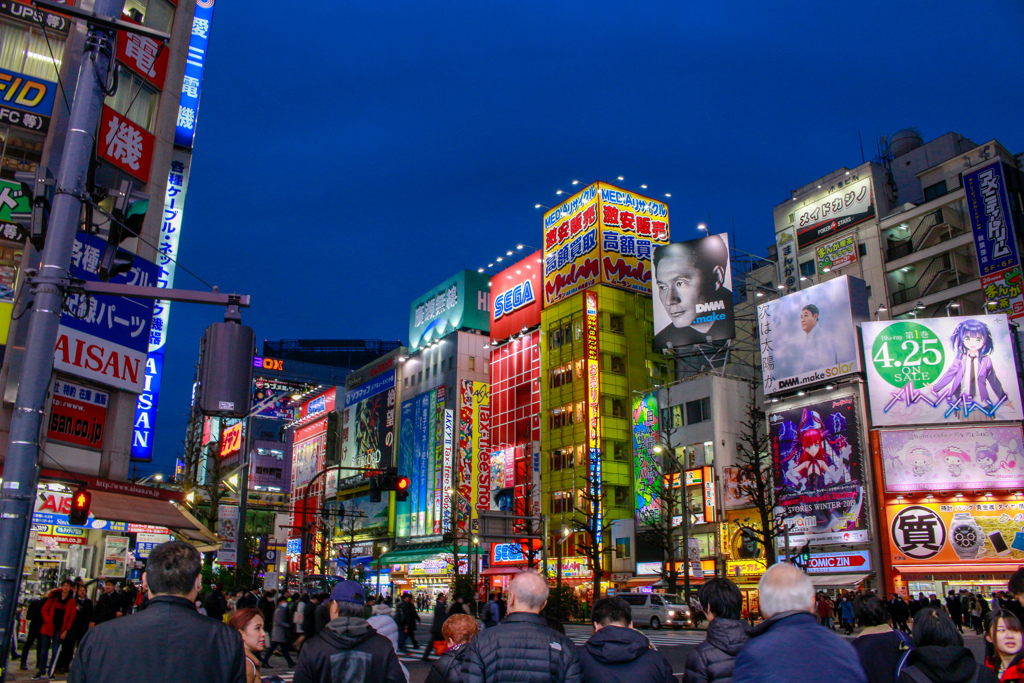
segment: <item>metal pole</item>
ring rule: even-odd
[[[560,592],[562,585],[562,544],[564,539],[560,530],[559,535],[560,537],[556,545],[557,578],[556,585]]]
[[[242,453],[243,462],[240,475],[239,498],[239,512],[237,553],[236,560],[235,587],[236,591],[241,589],[243,571],[242,562],[248,560],[247,544],[245,540],[248,488],[248,475],[251,462],[249,451],[251,442],[250,432],[251,426],[251,414],[245,418],[245,432]],[[244,588],[250,588],[251,582]]]
[[[89,30],[68,123],[68,132],[57,178],[47,238],[41,255],[39,273],[30,283],[28,329],[18,395],[12,416],[0,498],[0,681],[5,680],[15,612],[39,472],[37,460],[42,417],[53,370],[54,351],[58,338],[58,328],[69,276],[69,268],[91,161],[113,46],[114,31],[92,25]],[[93,12],[102,17],[119,18],[122,0],[96,0]]]

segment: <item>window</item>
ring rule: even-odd
[[[423,371],[421,370],[418,374],[418,382],[422,382],[423,380]]]
[[[672,428],[678,428],[684,425],[683,419],[682,406],[680,405],[671,406],[671,420]]]
[[[924,188],[924,198],[925,202],[932,200],[948,193],[946,180],[939,181],[940,182]]]
[[[625,417],[626,415],[625,403],[622,399],[614,398],[611,400],[612,416],[618,418]]]
[[[703,443],[704,453],[704,460],[703,465],[710,466],[714,465],[714,445],[713,441],[707,441]]]
[[[624,333],[624,320],[623,316],[617,315],[611,315],[609,318],[609,327],[610,331],[618,333]]]
[[[14,174],[21,171],[34,172],[41,160],[45,137],[0,126],[0,151],[2,151],[2,166],[0,166],[0,177],[10,180],[14,180]],[[97,181],[99,181],[99,173],[97,173]],[[108,188],[112,185],[103,185]]]
[[[613,494],[614,506],[618,507],[622,507],[626,505],[629,499],[629,487],[625,486],[613,486]]]
[[[692,401],[686,402],[686,421],[687,425],[699,423],[710,419],[710,398],[708,397]]]
[[[468,359],[468,370],[471,372],[475,372],[476,368],[475,357],[471,356]]]
[[[173,23],[174,13],[174,7],[165,0],[126,0],[123,12],[125,16],[141,23],[145,26],[163,32],[170,32]]]
[[[576,341],[580,341],[583,337],[583,325],[582,320],[577,320],[574,324],[574,332]],[[567,336],[568,339],[568,333]]]
[[[572,491],[557,491],[552,493],[552,513],[555,514],[570,512],[574,509],[573,505],[574,501]]]
[[[811,277],[815,274],[816,270],[815,262],[813,260],[809,261],[805,261],[800,264],[800,272],[802,276],[807,277]]]
[[[584,359],[579,359],[575,361],[575,379],[578,380],[582,379],[584,372]]]
[[[616,559],[631,559],[631,539],[627,537],[615,539],[615,555]]]
[[[625,443],[617,441],[606,441],[608,451],[609,451],[613,460],[627,460],[627,449]]]
[[[616,596],[632,606],[645,606],[647,599],[647,595],[623,594],[619,594]]]
[[[870,299],[872,295],[872,290],[870,285],[867,285],[865,288],[867,298]]]
[[[572,446],[554,450],[550,455],[551,463],[551,470],[559,470],[575,467],[574,454],[574,450]]]
[[[572,369],[572,362],[556,367],[550,371],[550,388],[557,388],[572,382],[573,378]]]
[[[552,329],[549,333],[549,348],[552,350],[558,350],[563,344],[563,334],[562,329],[560,327]]]
[[[576,423],[583,424],[585,421],[585,401],[580,401],[575,404]]]
[[[558,408],[552,409],[550,415],[550,424],[552,429],[573,425],[573,415],[572,404]]]
[[[657,595],[653,594],[649,597],[651,597],[651,602],[652,606],[663,606],[662,598]]]
[[[403,385],[406,387],[410,386],[409,385],[409,378],[407,375],[403,380]]]
[[[105,104],[117,112],[125,116],[148,131],[153,132],[155,122],[158,94],[156,90],[150,86],[140,77],[123,69],[120,72],[117,92],[112,96],[106,97]]]
[[[858,243],[858,253],[860,257],[867,257],[867,248],[865,243]]]
[[[625,362],[623,356],[613,355],[610,358],[610,371],[615,374],[625,374]]]
[[[42,31],[35,28],[28,30],[22,27],[0,22],[0,68],[21,73],[55,83],[61,66],[65,40],[51,34],[47,47],[47,38]],[[51,48],[55,59],[51,59],[50,54]]]

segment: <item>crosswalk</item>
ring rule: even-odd
[[[697,644],[705,640],[707,633],[703,630],[682,630],[678,631],[672,630],[661,630],[657,631],[645,629],[641,631],[655,647],[687,645]],[[593,633],[593,629],[589,626],[569,624],[565,626],[567,635],[575,644],[580,645],[586,642]]]

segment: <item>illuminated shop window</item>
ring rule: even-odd
[[[42,30],[0,22],[0,68],[24,74],[56,83],[64,52],[64,38],[52,33],[48,34],[49,47],[47,43],[47,36]]]

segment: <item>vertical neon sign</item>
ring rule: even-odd
[[[601,502],[602,488],[601,484],[602,476],[600,440],[600,395],[599,384],[600,376],[599,361],[597,294],[592,290],[584,291],[585,313],[585,347],[587,371],[587,408],[588,412],[587,431],[587,445],[589,457],[589,493],[594,507],[593,512],[595,519],[595,536],[594,541],[600,549],[602,541],[603,512]]]

